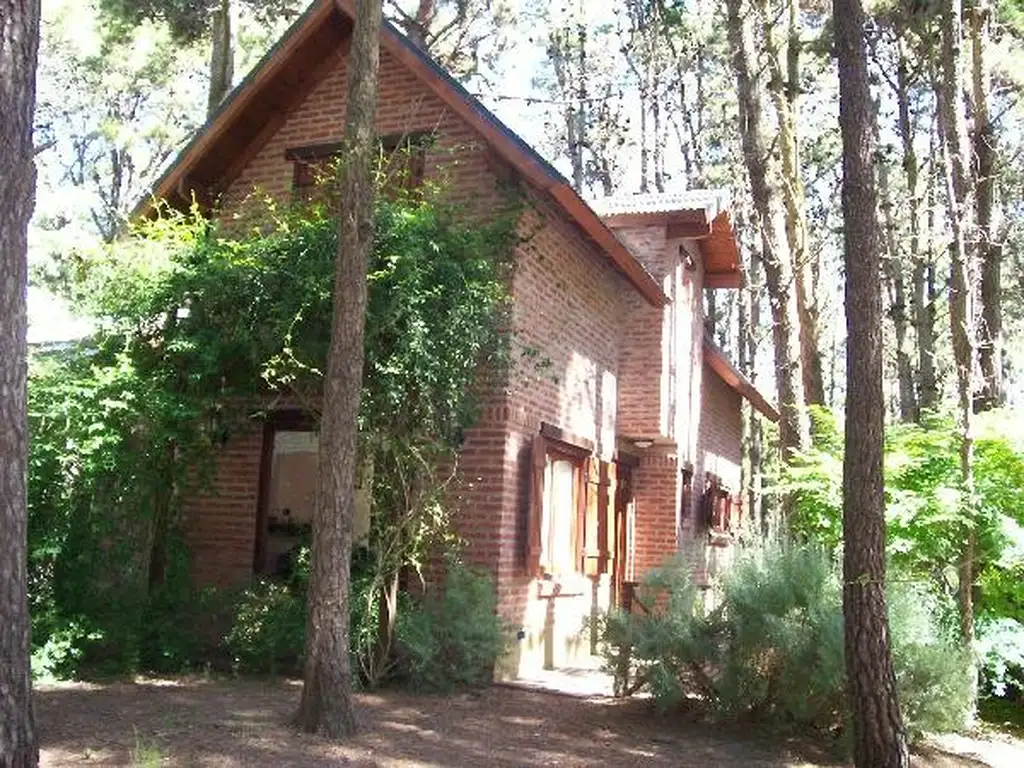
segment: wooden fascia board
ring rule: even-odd
[[[739,270],[721,273],[705,273],[704,287],[714,289],[734,289],[739,288],[741,283]]]
[[[146,214],[157,201],[168,198],[176,189],[195,163],[214,143],[258,94],[262,85],[280,71],[297,48],[302,45],[334,9],[332,0],[323,0],[319,4],[312,6],[300,26],[278,46],[271,49],[254,71],[248,82],[244,83],[221,107],[207,124],[197,132],[193,141],[188,144],[165,174],[157,182],[150,197],[142,201],[133,213],[132,218]]]
[[[716,374],[731,388],[751,403],[753,407],[773,422],[777,422],[780,417],[779,413],[756,388],[749,380],[737,371],[717,347],[705,340],[703,345],[704,359]]]
[[[387,51],[412,71],[460,118],[481,134],[501,157],[512,165],[527,181],[550,194],[594,242],[607,253],[613,262],[648,302],[656,306],[664,306],[670,301],[654,279],[571,187],[552,177],[552,173],[531,157],[489,120],[482,115],[442,77],[424,62],[390,26],[382,28],[381,41]],[[351,0],[334,0],[350,18],[354,13]]]

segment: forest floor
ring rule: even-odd
[[[343,745],[296,732],[286,724],[297,705],[300,689],[298,681],[176,679],[105,684],[67,683],[37,686],[36,711],[44,766],[204,766],[257,768],[291,766],[511,766],[691,766],[814,767],[840,764],[824,745],[801,739],[785,739],[735,725],[711,725],[693,716],[657,714],[649,700],[585,699],[502,686],[448,697],[416,695],[399,691],[358,694],[359,734]],[[990,738],[943,745],[961,756],[932,746],[914,757],[916,768],[961,768],[988,765],[1024,765],[1024,742]],[[985,763],[963,755],[985,756]]]

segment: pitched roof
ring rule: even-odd
[[[597,198],[591,201],[591,207],[603,217],[610,217],[621,215],[670,213],[690,211],[705,211],[711,221],[722,211],[728,209],[730,197],[725,190],[695,189],[670,192],[642,193]]]
[[[604,222],[613,228],[630,227],[665,226],[668,238],[683,238],[696,240],[704,262],[705,286],[711,288],[739,288],[739,253],[732,225],[729,194],[721,190],[685,190],[674,192],[644,193],[611,197],[592,201],[591,205],[600,213]]]
[[[352,0],[315,0],[243,81],[238,85],[181,152],[156,183],[151,196],[135,212],[142,216],[159,198],[187,205],[194,191],[219,193],[242,169],[337,60],[331,55],[342,49],[350,34],[354,13]],[[549,195],[652,305],[666,305],[669,300],[652,276],[555,168],[470,94],[441,67],[388,21],[381,32],[381,48],[405,65],[457,115],[477,130],[494,150],[532,184]]]
[[[723,351],[706,335],[703,342],[704,359],[716,374],[731,388],[751,403],[753,407],[774,423],[780,419],[779,411],[762,394],[751,381],[734,366]]]

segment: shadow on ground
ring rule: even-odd
[[[150,681],[107,685],[67,684],[40,687],[36,695],[37,718],[43,747],[43,766],[79,765],[244,766],[418,766],[630,766],[810,766],[828,764],[825,756],[808,754],[807,744],[779,744],[735,728],[725,731],[709,725],[654,713],[649,702],[582,699],[496,686],[478,693],[448,697],[418,696],[396,691],[358,695],[359,735],[343,745],[298,733],[286,725],[298,702],[299,685],[289,681]],[[971,763],[928,760],[924,765],[963,766]]]

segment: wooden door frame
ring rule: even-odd
[[[305,432],[317,432],[316,419],[308,413],[297,409],[283,409],[269,412],[264,420],[260,459],[258,499],[254,522],[255,530],[252,570],[254,574],[261,574],[266,552],[267,526],[269,511],[273,463],[273,452],[276,433],[284,431]]]

